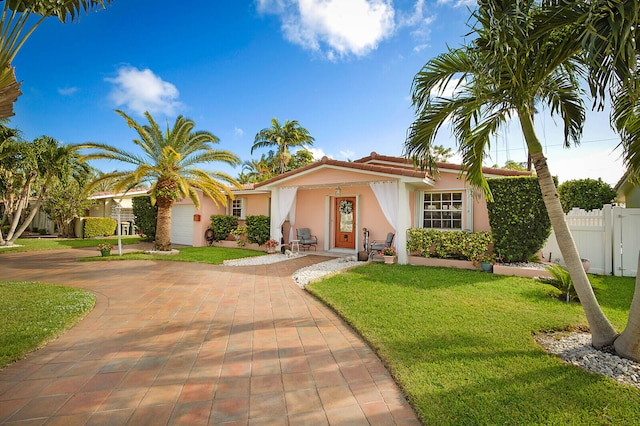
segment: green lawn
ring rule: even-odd
[[[30,251],[60,249],[91,247],[97,247],[98,244],[106,241],[111,243],[115,247],[118,243],[117,237],[112,236],[96,239],[83,239],[51,238],[19,238],[16,242],[16,247],[6,248],[0,248],[0,256],[4,253],[10,253]],[[139,237],[135,236],[129,237],[122,237],[122,245],[134,244],[140,242]]]
[[[544,330],[554,330],[587,324],[579,304],[567,304],[550,296],[558,292],[553,287],[527,279],[501,276],[473,271],[394,265],[370,264],[310,285],[306,288],[331,306],[356,328],[379,354],[402,387],[425,424],[518,424],[625,425],[640,424],[640,393],[637,389],[620,385],[611,380],[565,364],[559,359],[544,352],[533,340],[532,334]],[[618,329],[624,328],[635,281],[631,278],[591,277],[602,307]]]
[[[53,339],[79,321],[94,306],[95,298],[91,293],[83,290],[34,282],[0,282],[0,369],[21,358],[26,354],[42,346],[48,341]]]
[[[134,260],[154,260],[171,261],[196,262],[214,264],[222,264],[224,260],[265,255],[267,253],[260,251],[236,248],[214,247],[185,247],[177,249],[180,253],[171,255],[159,254],[147,254],[143,252],[127,253],[120,256],[117,255],[117,247],[113,248],[111,256],[103,257],[99,255],[92,257],[81,258],[80,261],[97,261]]]

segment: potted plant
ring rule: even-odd
[[[498,256],[493,253],[484,252],[475,256],[472,262],[475,267],[479,265],[484,272],[492,272],[493,268],[493,265],[497,263],[499,259]]]
[[[110,256],[111,250],[113,246],[110,243],[105,242],[98,244],[97,250],[100,251],[101,255],[101,256],[105,257],[106,256]]]
[[[277,241],[273,239],[270,239],[265,242],[265,246],[267,247],[267,252],[270,253],[275,253],[275,249],[278,245],[278,243]]]
[[[394,247],[385,247],[382,251],[383,259],[384,257],[384,262],[387,264],[391,264],[395,263],[395,262],[397,255],[396,251]]]
[[[239,226],[235,229],[231,231],[231,235],[235,238],[239,247],[243,247],[246,245],[246,241],[247,227],[243,225]]]

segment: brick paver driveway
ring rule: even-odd
[[[34,280],[85,288],[97,295],[96,307],[81,323],[50,344],[0,372],[0,423],[85,425],[128,424],[136,425],[191,424],[358,425],[420,424],[383,365],[361,339],[332,312],[294,284],[290,276],[296,269],[327,259],[312,255],[270,265],[251,267],[227,267],[191,263],[142,261],[76,262],[78,256],[95,255],[95,250],[73,250],[0,254],[2,280]]]

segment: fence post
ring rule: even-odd
[[[612,212],[612,204],[605,204],[602,209],[603,215],[604,233],[605,231],[604,240],[604,275],[613,275],[613,253],[614,249],[613,244],[614,216]]]

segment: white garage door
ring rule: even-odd
[[[194,205],[174,205],[172,208],[171,231],[171,242],[174,244],[178,244],[191,246],[193,245],[194,225],[193,221],[194,209]]]

